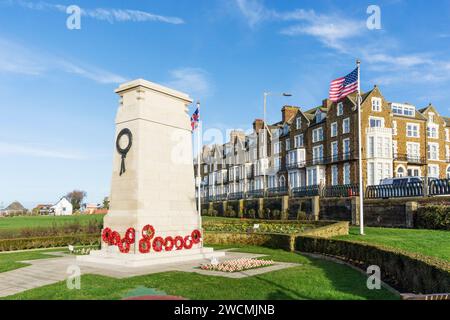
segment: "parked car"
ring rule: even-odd
[[[401,185],[405,185],[409,183],[419,183],[423,181],[424,180],[420,177],[414,176],[416,177],[404,177],[388,178],[381,180],[380,185],[395,185],[393,186]]]

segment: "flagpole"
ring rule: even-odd
[[[200,117],[200,101],[197,102],[198,115],[199,119],[198,123],[197,138],[197,149],[198,147],[197,154],[198,152],[197,159],[197,175],[198,195],[198,199],[197,197],[198,205],[199,225],[200,229],[202,224],[201,211],[201,180],[200,171],[201,159],[200,159],[202,151],[201,141],[202,131],[202,127]]]
[[[357,60],[356,65],[357,63],[358,83],[357,97],[358,119],[358,137],[359,143],[358,141],[359,149],[358,147],[359,166],[358,164],[359,170],[359,186],[360,204],[359,211],[360,215],[359,219],[360,229],[360,235],[364,235],[364,213],[363,215],[364,207],[364,200],[363,175],[362,177],[363,172],[362,165],[362,147],[363,143],[362,139],[361,126],[362,119],[361,118],[361,100],[360,77],[360,60]]]

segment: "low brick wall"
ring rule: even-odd
[[[352,221],[352,202],[351,198],[321,198],[319,203],[320,207],[319,215],[320,219],[328,220],[345,221]]]
[[[364,217],[365,225],[369,226],[382,227],[407,227],[407,222],[406,201],[402,201],[387,199],[382,200],[366,200],[364,204]]]
[[[311,198],[294,198],[290,197],[288,201],[289,210],[288,208],[289,215],[289,219],[293,219],[293,220],[297,219],[297,215],[298,211],[302,211],[306,213],[308,216],[312,214],[312,202]]]

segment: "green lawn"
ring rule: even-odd
[[[335,237],[338,239],[342,239],[356,241],[373,244],[378,244],[411,252],[423,254],[423,255],[435,257],[443,260],[450,261],[450,231],[411,229],[377,228],[366,227],[364,236],[359,236],[359,227],[350,227],[350,235]]]
[[[65,249],[49,249],[47,250],[29,250],[21,252],[9,253],[0,253],[0,273],[16,269],[23,267],[30,265],[19,261],[25,260],[44,259],[54,257],[54,256],[46,254],[47,252],[58,251],[62,251]]]
[[[124,279],[117,279],[94,275],[82,275],[80,290],[68,290],[65,281],[31,290],[6,298],[9,299],[120,299],[126,296],[129,292],[141,287],[153,288],[173,295],[177,295],[192,299],[215,299],[219,300],[230,299],[398,299],[398,296],[384,289],[380,290],[367,290],[366,285],[366,277],[361,273],[341,264],[318,259],[308,258],[299,254],[278,250],[259,247],[239,247],[239,251],[268,254],[268,258],[278,261],[294,262],[301,264],[300,266],[240,279],[232,279],[221,277],[200,275],[195,273],[173,272],[167,272]]]
[[[99,215],[82,215],[60,216],[24,216],[8,217],[0,218],[0,231],[5,230],[17,230],[23,228],[51,227],[54,224],[58,224],[57,225],[76,222],[80,222],[80,224],[86,224],[90,221],[94,220],[99,221],[103,221],[104,215],[97,214]]]

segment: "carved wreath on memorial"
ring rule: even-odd
[[[119,133],[116,140],[116,147],[117,151],[121,156],[121,166],[119,175],[121,176],[126,171],[125,164],[125,159],[127,154],[131,148],[132,144],[132,135],[131,131],[127,128],[123,128]],[[128,141],[127,145],[123,148],[121,145],[121,141],[124,136],[126,136]]]
[[[191,232],[191,234],[183,237],[179,235],[174,237],[168,236],[164,238],[159,236],[155,237],[156,233],[155,229],[152,225],[147,225],[142,228],[141,234],[142,236],[138,244],[140,253],[149,253],[152,247],[154,252],[171,251],[175,248],[174,250],[191,249],[194,244],[200,243],[201,239],[201,232],[197,229]],[[106,244],[118,246],[120,253],[129,253],[131,244],[136,243],[136,232],[134,228],[128,228],[125,233],[123,239],[118,232],[114,231],[107,227],[102,231],[102,239]]]

